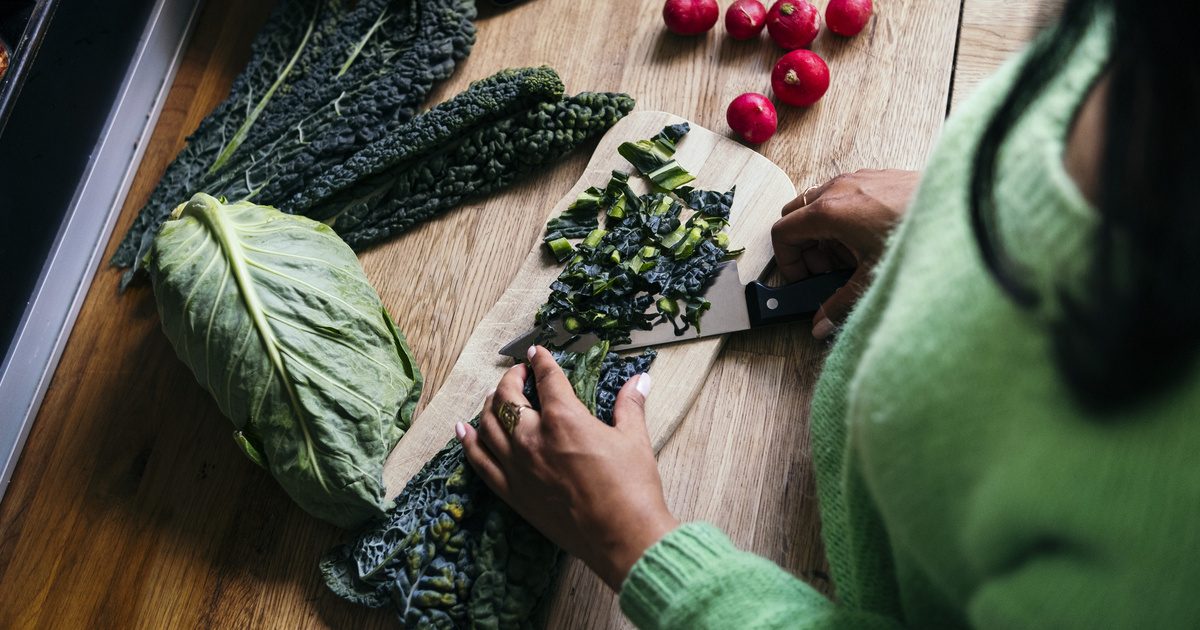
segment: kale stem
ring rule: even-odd
[[[208,170],[207,174],[211,175],[223,167],[246,139],[251,129],[264,110],[277,89],[291,72],[302,53],[305,49],[314,29],[318,11],[314,11],[303,38],[287,65],[283,68],[277,78],[248,115],[234,135],[222,150]]]
[[[378,29],[388,20],[385,17],[387,13],[387,8],[385,8],[364,36],[355,45],[348,57],[335,76],[335,78],[340,78],[348,70],[359,55],[367,43]]]

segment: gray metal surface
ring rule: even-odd
[[[631,343],[612,347],[615,352],[690,340],[749,329],[750,321],[745,295],[746,288],[741,280],[736,261],[723,263],[704,296],[712,302],[712,308],[701,316],[701,329],[692,326],[678,334],[670,322],[659,323],[650,330],[635,330],[630,333]],[[522,360],[527,350],[538,338],[539,330],[535,327],[502,348],[500,354]],[[590,333],[571,342],[572,334],[558,331],[548,342],[559,347],[570,341],[565,349],[573,351],[583,351],[595,344],[598,338]],[[559,326],[552,326],[559,331]]]
[[[110,114],[74,195],[12,343],[0,367],[0,499],[5,492],[29,430],[97,268],[106,243],[150,137],[181,57],[201,0],[159,0],[153,8]]]

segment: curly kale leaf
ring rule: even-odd
[[[585,92],[550,103],[542,103],[530,110],[469,133],[462,142],[430,155],[422,162],[400,176],[387,202],[376,209],[370,221],[342,234],[349,245],[361,249],[458,205],[468,198],[490,194],[519,180],[539,173],[585,142],[600,135],[633,108],[634,100],[623,94]]]
[[[595,389],[595,405],[594,412],[599,419],[612,425],[616,395],[628,380],[634,376],[648,371],[658,352],[652,349],[647,349],[637,356],[629,357],[621,357],[612,352],[607,355],[601,367],[598,380]]]
[[[411,119],[434,83],[450,75],[456,62],[467,55],[474,41],[474,0],[284,0],[254,41],[251,60],[235,81],[228,97],[203,121],[169,167],[110,262],[119,266],[135,265],[178,200],[202,190],[219,197],[276,205],[287,195],[354,152]]]
[[[557,100],[563,94],[563,83],[549,67],[505,70],[470,85],[467,90],[437,106],[353,155],[290,197],[285,205],[293,212],[334,223],[334,227],[347,231],[355,226],[380,204],[390,200],[396,178],[423,161],[429,154],[456,143],[463,132],[485,126],[507,116],[519,113],[544,101]]]
[[[457,62],[466,57],[474,41],[475,4],[470,0],[413,1],[379,0],[358,3],[350,18],[358,23],[349,29],[345,21],[330,25],[328,50],[338,52],[313,60],[321,66],[277,102],[280,110],[289,112],[291,116],[275,116],[259,130],[258,138],[270,139],[249,155],[246,182],[231,182],[236,186],[229,195],[244,194],[256,199],[282,199],[358,150],[412,119],[436,82],[450,76]],[[319,110],[309,107],[310,102],[320,104]]]
[[[535,606],[548,589],[560,551],[490,492],[465,461],[461,444],[453,439],[408,483],[384,522],[361,533],[354,541],[331,551],[321,562],[321,571],[330,590],[351,601],[374,607],[393,605],[404,627],[439,628],[526,628]],[[603,342],[585,353],[555,353],[581,399],[604,420],[610,423],[612,403],[619,388],[635,374],[646,370],[654,356],[653,350],[635,358],[622,358],[609,352]],[[534,391],[530,381],[526,391]]]
[[[468,90],[413,120],[410,124],[360,152],[284,203],[284,208],[329,222],[353,248],[361,249],[453,207],[470,197],[488,194],[542,170],[584,142],[602,133],[632,109],[634,101],[624,94],[588,93],[562,98],[562,82],[551,68],[510,69],[473,84]]]

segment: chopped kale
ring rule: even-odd
[[[735,191],[735,187],[724,193],[696,189],[688,191],[686,197],[689,207],[704,215],[728,220],[733,201]]]
[[[598,204],[606,214],[604,228],[594,227],[571,253],[560,240],[554,246],[560,260],[570,261],[551,286],[551,295],[536,316],[545,338],[552,336],[552,329],[561,321],[569,333],[590,333],[618,345],[629,341],[631,330],[648,330],[661,321],[670,320],[681,331],[697,323],[708,307],[702,295],[720,263],[730,255],[728,235],[724,232],[735,192],[719,193],[687,189],[675,194],[664,191],[638,196],[630,188],[627,175],[616,172],[606,186]],[[635,166],[642,170],[637,161],[648,155],[659,155],[670,164],[677,144],[688,130],[687,123],[668,127],[651,139],[621,144]],[[684,220],[682,198],[696,211]],[[680,309],[678,300],[686,302],[686,308]]]
[[[675,161],[673,157],[676,149],[676,144],[691,128],[686,122],[664,128],[654,138],[632,142],[624,142],[618,148],[618,153],[627,160],[644,176],[660,189],[666,191],[674,190],[694,180],[694,176]]]
[[[686,122],[665,126],[653,140],[665,146],[669,146],[671,151],[674,152],[676,143],[690,131],[690,125]]]
[[[562,213],[547,223],[544,241],[558,261],[562,262],[571,255],[572,247],[567,239],[584,237],[598,227],[598,214],[605,191],[592,187],[582,192],[572,204]]]

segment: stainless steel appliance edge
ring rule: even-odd
[[[169,91],[199,11],[201,0],[159,0],[154,6],[109,115],[63,221],[0,370],[0,496],[2,500],[32,424],[103,255],[107,243]]]

